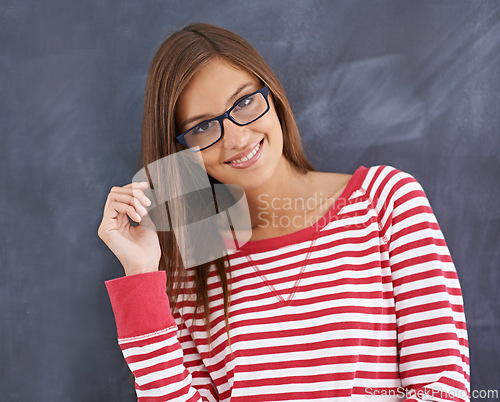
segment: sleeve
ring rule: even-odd
[[[470,401],[469,359],[468,342],[462,294],[455,267],[442,232],[423,189],[414,177],[407,173],[389,167],[387,176],[382,180],[386,182],[378,207],[382,218],[381,229],[388,245],[390,267],[393,284],[398,335],[399,371],[407,402],[434,401]]]
[[[177,310],[172,314],[166,292],[166,275],[164,271],[154,272],[123,277],[105,282],[115,317],[118,336],[118,342],[127,363],[135,378],[136,393],[139,402],[182,401],[218,401],[217,392],[190,335]]]

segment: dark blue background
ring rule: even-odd
[[[307,154],[317,170],[351,173],[360,165],[388,164],[414,175],[424,188],[447,240],[462,286],[469,333],[472,389],[500,389],[499,299],[500,201],[500,1],[192,1],[68,0],[3,0],[0,6],[0,180],[0,309],[0,400],[5,401],[134,401],[136,395],[116,340],[115,323],[103,281],[123,275],[122,266],[96,234],[110,187],[128,184],[138,167],[144,87],[149,65],[158,46],[172,32],[195,20],[215,23],[236,32],[251,42],[275,70],[285,87],[297,119]]]

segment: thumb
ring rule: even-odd
[[[138,225],[145,229],[150,230],[156,231],[157,230],[155,225],[148,213],[144,215]]]

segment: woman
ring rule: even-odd
[[[303,154],[298,132],[288,101],[278,79],[256,51],[242,38],[221,28],[206,24],[193,24],[167,38],[155,56],[147,80],[142,141],[142,166],[187,149],[200,154],[211,183],[233,184],[243,188],[248,202],[252,232],[250,240],[239,248],[228,246],[228,255],[194,267],[184,267],[173,233],[148,230],[147,226],[154,227],[146,209],[151,203],[144,194],[149,183],[113,187],[109,194],[98,234],[123,264],[126,276],[106,282],[116,319],[120,347],[136,381],[139,401],[191,400],[195,401],[364,400],[370,396],[382,400],[469,400],[469,368],[467,337],[460,285],[446,243],[421,185],[410,175],[389,166],[360,167],[351,175],[315,171]],[[183,221],[181,204],[173,202],[169,206],[173,227]],[[183,178],[179,172],[170,172],[168,186],[182,186]],[[129,225],[127,214],[133,221],[146,223],[145,227]]]

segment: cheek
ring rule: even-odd
[[[278,145],[278,144],[282,145],[283,141],[283,134],[281,124],[277,115],[274,112],[269,118],[263,121],[262,131],[268,136],[270,141]]]
[[[213,166],[217,165],[218,164],[220,159],[216,149],[210,149],[206,151],[202,151],[201,156],[206,170],[208,174],[211,174],[211,171],[213,171]]]

